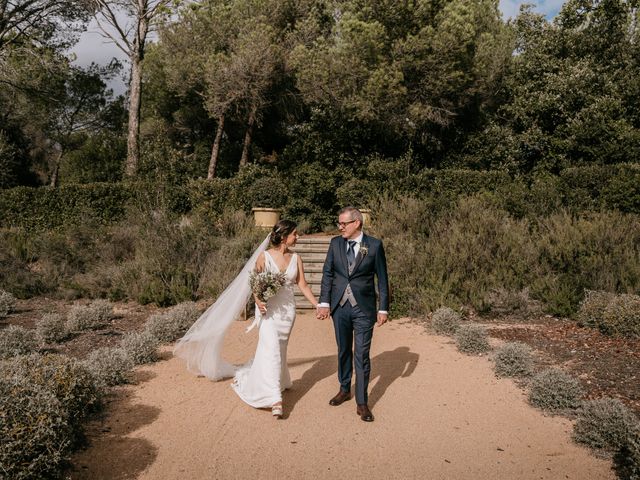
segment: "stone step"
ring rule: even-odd
[[[309,284],[310,287],[312,291],[315,295],[319,295],[320,291],[320,283],[316,284]],[[294,288],[295,296],[303,297],[303,295],[297,287]]]
[[[305,274],[316,273],[322,273],[324,263],[322,262],[312,262],[308,263],[303,260],[304,264],[304,266]]]
[[[300,297],[300,298],[296,297],[296,310],[313,310],[314,308],[308,300],[304,297]]]
[[[322,253],[326,254],[328,245],[315,245],[308,244],[310,245],[297,245],[293,248],[291,250],[301,255],[307,255],[311,253]]]
[[[299,238],[297,242],[298,245],[303,244],[327,244],[327,245],[331,242],[332,236],[319,235],[317,236],[304,236]]]
[[[308,253],[300,254],[301,257],[305,265],[309,263],[321,263],[323,264],[326,258],[326,256],[327,252],[325,250],[324,252],[312,253]]]
[[[306,279],[310,286],[313,293],[318,297],[320,293],[320,285],[322,277],[322,272],[327,252],[332,236],[306,236],[299,239],[296,246],[293,250],[299,254],[304,264]],[[296,306],[298,310],[308,310],[314,308],[296,286],[295,293]]]

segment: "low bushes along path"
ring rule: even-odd
[[[334,408],[327,402],[337,391],[335,346],[331,322],[317,320],[309,313],[299,314],[289,343],[289,361],[294,387],[285,394],[285,419],[275,420],[267,410],[256,410],[242,403],[230,387],[230,380],[214,382],[188,374],[182,361],[171,356],[170,348],[165,349],[164,360],[138,370],[139,384],[119,389],[103,420],[94,422],[89,429],[89,447],[73,456],[72,479],[253,479],[257,478],[326,479],[338,478],[397,479],[615,479],[610,460],[599,459],[570,440],[571,422],[565,418],[546,416],[527,404],[525,393],[509,379],[497,379],[487,358],[460,354],[449,338],[430,335],[420,326],[400,319],[376,329],[372,350],[373,368],[370,389],[370,405],[377,420],[371,424],[360,421],[353,400]],[[258,333],[244,334],[246,322],[236,322],[226,338],[226,358],[239,364],[253,354]]]

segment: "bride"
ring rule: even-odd
[[[292,386],[287,363],[287,350],[288,340],[295,320],[296,312],[293,287],[295,283],[315,308],[317,301],[305,279],[303,264],[299,256],[289,250],[297,243],[298,235],[295,223],[289,220],[281,220],[254,253],[241,272],[217,300],[194,324],[174,348],[174,354],[186,360],[188,369],[197,374],[216,380],[233,376],[232,388],[244,402],[256,408],[270,408],[277,419],[283,416],[282,391]],[[224,361],[220,355],[225,332],[245,307],[250,294],[249,275],[253,269],[260,272],[284,273],[287,282],[264,304],[254,296],[256,305],[254,321],[247,331],[257,326],[259,330],[259,339],[254,358],[243,366],[234,366]],[[272,248],[266,249],[270,243]]]

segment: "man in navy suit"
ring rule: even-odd
[[[329,401],[330,405],[337,406],[351,398],[352,363],[355,363],[356,384],[355,393],[358,415],[365,421],[373,421],[374,418],[368,406],[368,386],[371,368],[369,355],[374,325],[382,326],[388,320],[389,298],[388,278],[385,254],[381,240],[366,235],[362,232],[363,220],[361,212],[353,207],[345,207],[339,213],[338,226],[342,234],[332,239],[323,268],[320,299],[317,310],[317,319],[324,319],[332,315],[338,349],[338,376],[340,384],[340,392]],[[378,279],[379,306],[376,305],[376,291],[374,278]]]

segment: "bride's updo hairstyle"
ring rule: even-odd
[[[281,220],[274,226],[272,231],[270,235],[270,240],[271,244],[275,247],[279,246],[287,236],[293,232],[297,227],[296,223],[290,220]]]

